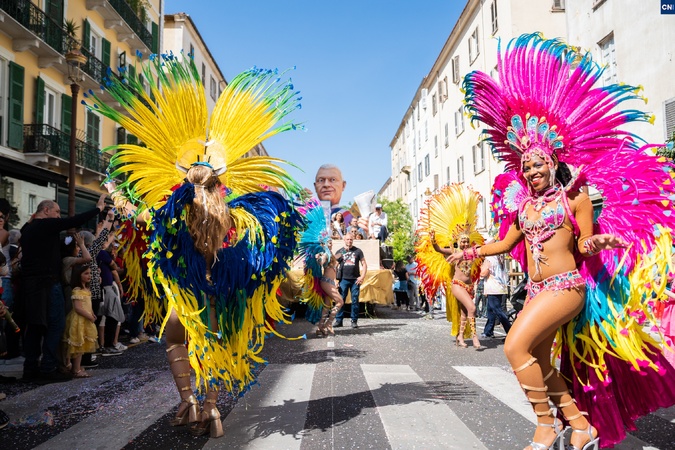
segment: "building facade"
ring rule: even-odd
[[[135,140],[114,123],[87,109],[79,101],[73,109],[71,85],[75,83],[80,86],[79,100],[89,90],[99,90],[105,76],[125,77],[125,71],[135,71],[133,65],[139,55],[146,57],[160,50],[163,0],[12,0],[0,0],[0,124],[0,197],[6,197],[17,210],[15,225],[24,223],[35,210],[39,202],[46,199],[56,200],[64,213],[67,209],[71,132],[76,135],[76,177],[75,210],[79,212],[91,208],[102,191],[100,184],[105,176],[109,155],[99,153],[107,146]],[[65,55],[77,46],[86,58],[79,76],[70,79]],[[72,127],[73,114],[77,122]]]
[[[420,209],[430,194],[444,184],[465,182],[484,196],[479,208],[479,226],[485,232],[489,226],[489,194],[494,178],[504,167],[493,158],[487,145],[480,143],[481,126],[473,128],[464,112],[461,85],[464,76],[471,71],[479,70],[496,76],[498,42],[506,43],[512,38],[524,33],[541,32],[547,37],[565,37],[565,21],[564,6],[559,1],[493,0],[468,0],[466,5],[433,66],[423,80],[402,119],[390,144],[392,173],[391,178],[382,194],[389,199],[403,198],[409,206],[414,222],[418,219]]]
[[[675,75],[675,15],[661,14],[661,2],[657,0],[635,2],[628,0],[566,0],[566,19],[568,42],[581,48],[592,52],[594,59],[605,67],[602,84],[611,84],[620,82],[645,88],[640,94],[649,100],[646,104],[639,100],[624,104],[628,108],[635,108],[651,112],[654,118],[654,123],[631,124],[626,127],[650,143],[662,143],[673,138],[675,131],[675,84],[672,80]]]

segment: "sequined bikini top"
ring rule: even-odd
[[[564,223],[566,215],[569,211],[566,194],[559,184],[540,195],[531,196],[525,199],[521,204],[519,208],[519,220],[521,228],[529,245],[533,260],[535,264],[536,274],[541,274],[541,263],[546,264],[547,257],[543,253],[543,243],[550,239],[555,233],[557,229],[562,227],[569,229]],[[528,211],[531,205],[536,213],[537,211],[541,216],[536,220],[532,220],[528,218]]]

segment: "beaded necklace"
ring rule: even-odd
[[[543,253],[543,243],[552,237],[557,229],[563,225],[565,217],[565,210],[563,204],[563,196],[566,192],[558,185],[555,186],[540,194],[536,193],[523,201],[520,206],[519,220],[530,249],[536,269],[536,274],[541,274],[541,263],[546,264],[547,257]],[[534,211],[539,213],[539,218],[535,220],[528,219],[528,209],[531,204]]]

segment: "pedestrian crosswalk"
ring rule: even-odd
[[[170,373],[166,370],[159,370],[107,401],[91,401],[112,383],[129,382],[130,369],[105,369],[95,371],[93,378],[74,380],[66,385],[52,384],[32,389],[3,401],[0,407],[13,418],[13,424],[0,434],[0,442],[13,442],[9,438],[23,427],[50,426],[45,423],[31,423],[27,418],[48,410],[60,423],[69,420],[73,424],[54,432],[41,442],[18,448],[59,449],[97,448],[101,449],[142,448],[249,449],[273,449],[306,450],[318,448],[464,449],[489,450],[522,448],[526,442],[502,441],[488,438],[493,429],[485,424],[467,423],[465,417],[455,411],[448,395],[433,395],[433,382],[427,381],[412,367],[407,365],[360,363],[357,371],[340,371],[345,362],[338,356],[315,363],[301,364],[270,364],[260,374],[259,383],[240,399],[223,421],[225,437],[221,439],[190,438],[180,444],[154,441],[155,447],[131,445],[152,428],[168,427],[166,416],[172,414],[177,404],[177,397]],[[458,365],[451,368],[457,372],[452,386],[471,386],[484,398],[490,398],[501,406],[491,408],[520,416],[519,424],[535,423],[535,419],[514,375],[503,367]],[[622,450],[667,450],[664,446],[656,447],[633,436],[614,448]],[[79,397],[90,398],[85,409],[70,413],[82,417],[65,419],[58,414],[69,403],[81,401]],[[655,413],[657,421],[671,426],[665,432],[675,436],[675,407]],[[357,421],[368,424],[353,433],[366,433],[361,439],[345,442],[345,436],[352,434],[339,428],[354,427]],[[352,412],[344,413],[345,403],[363,403]],[[322,418],[309,417],[318,412]]]

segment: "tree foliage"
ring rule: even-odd
[[[415,238],[413,226],[413,221],[408,206],[400,199],[392,201],[383,198],[379,200],[383,207],[383,211],[387,214],[389,235],[387,239],[387,244],[391,245],[393,249],[393,256],[395,261],[406,261],[407,257],[414,254],[414,244]]]

